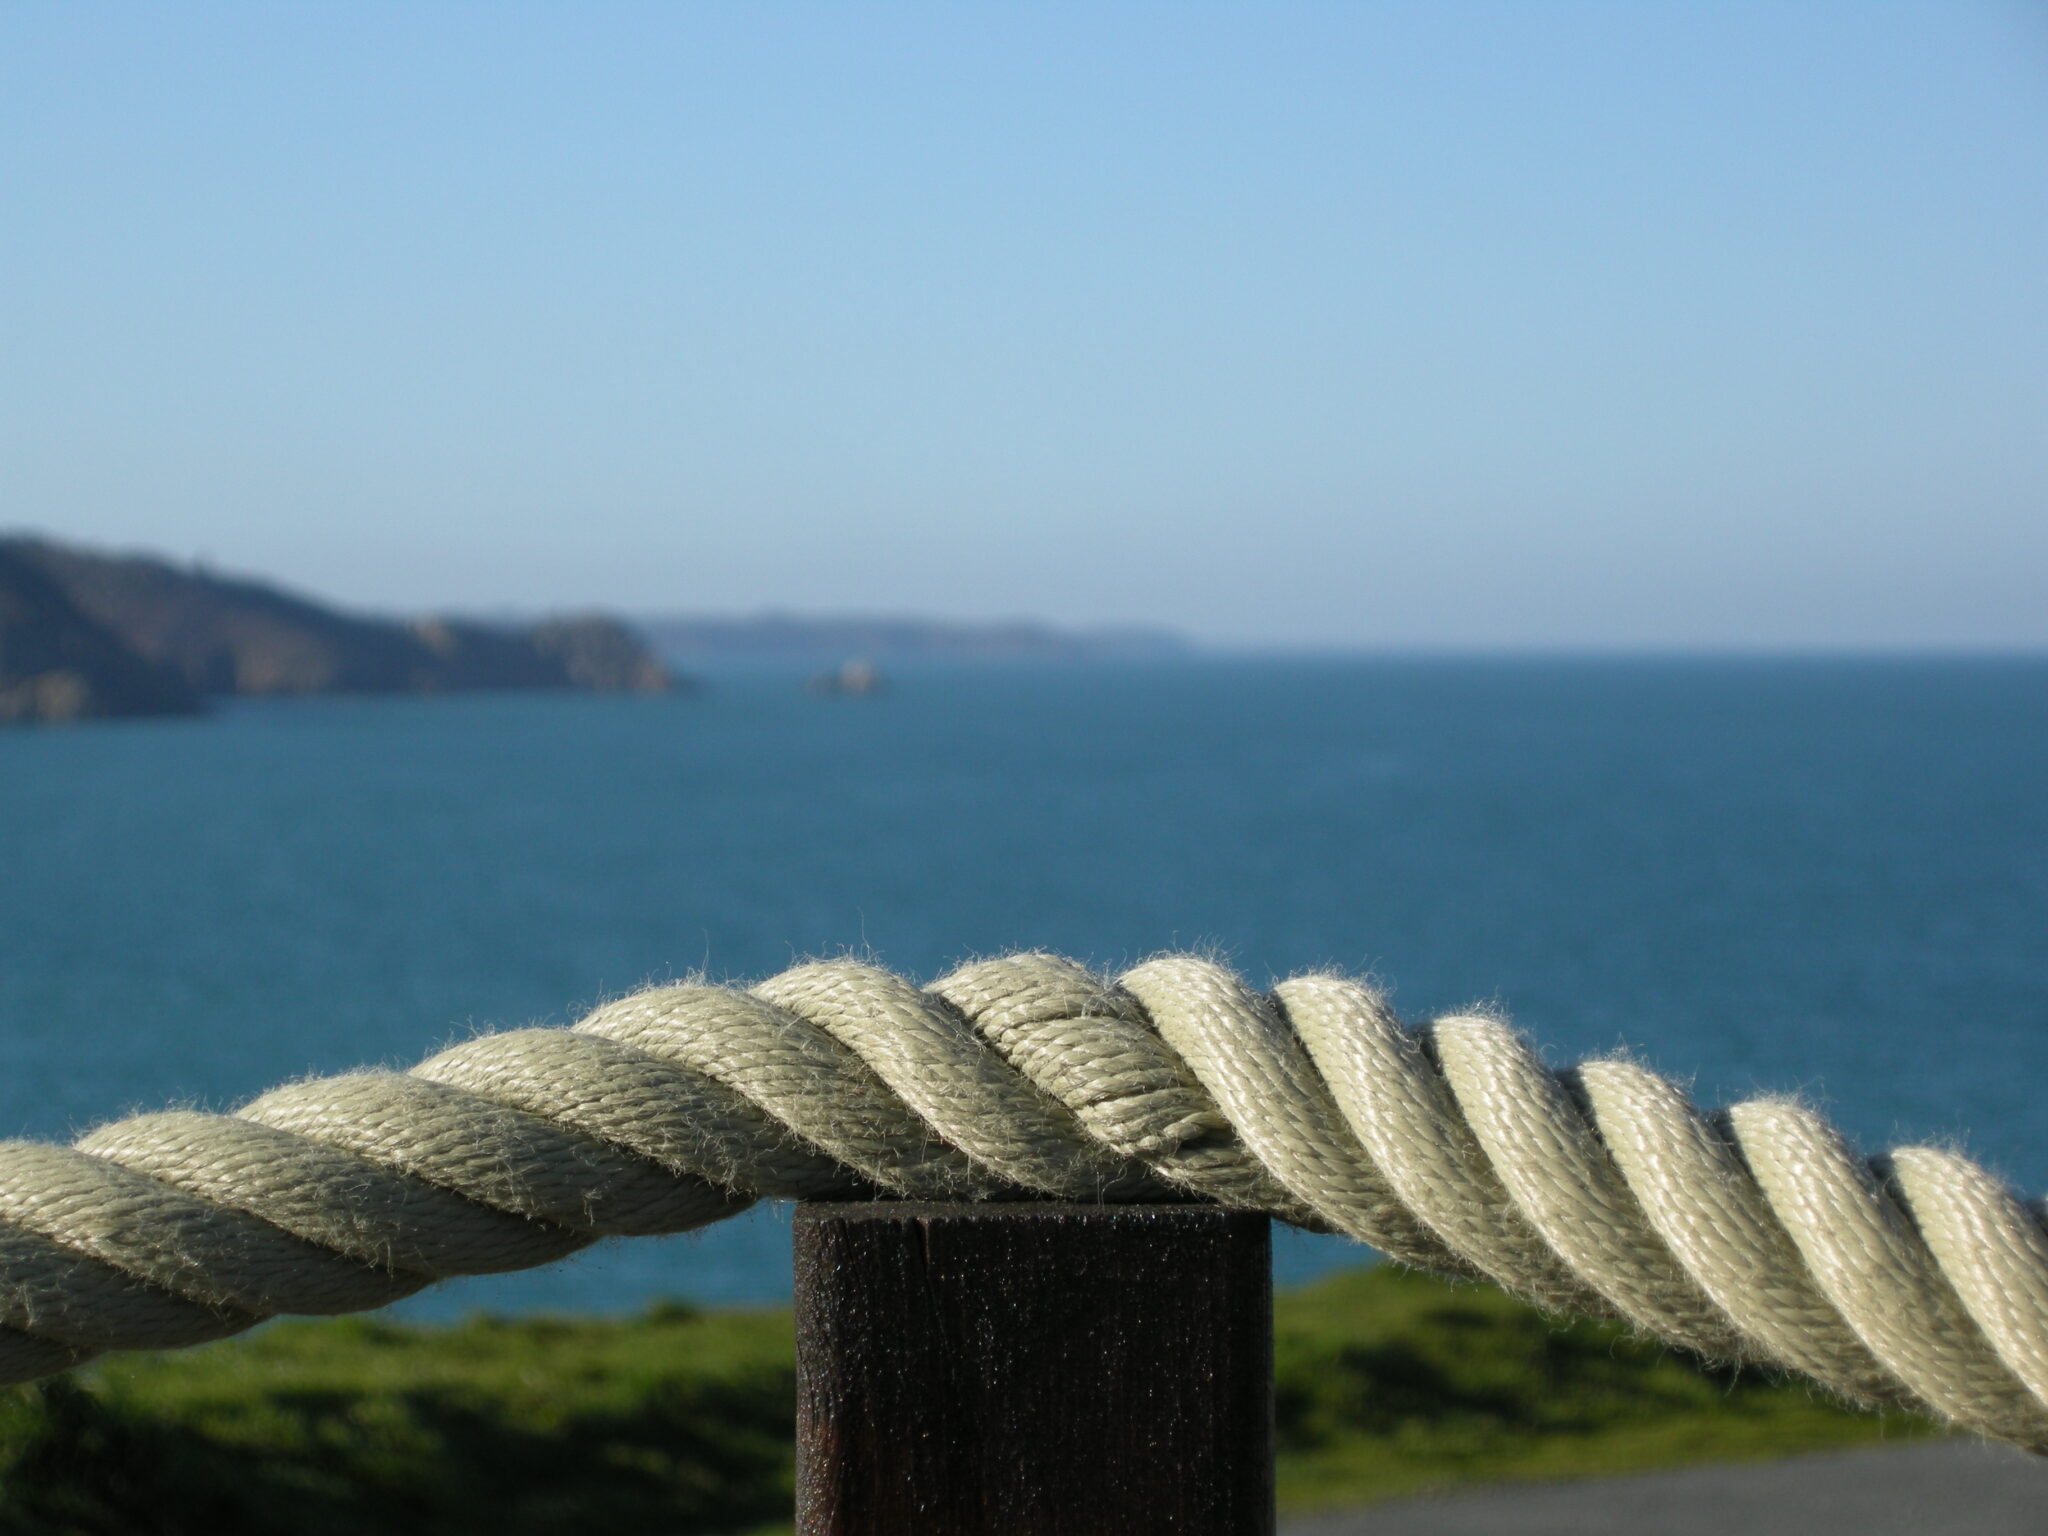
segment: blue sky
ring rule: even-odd
[[[380,608],[832,609],[1164,623],[1222,642],[1397,646],[2044,646],[2048,634],[2048,9],[2022,3],[1298,5],[10,5],[0,26],[0,521],[270,573],[338,599]]]

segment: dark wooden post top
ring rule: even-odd
[[[797,1525],[801,1536],[1262,1536],[1273,1531],[1270,1252],[1266,1218],[1206,1206],[871,1203],[805,1203],[794,1220],[798,1370]]]

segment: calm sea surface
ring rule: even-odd
[[[781,673],[722,678],[704,698],[490,697],[282,702],[232,706],[213,719],[0,733],[0,1134],[62,1136],[133,1108],[234,1103],[287,1076],[414,1059],[479,1027],[570,1021],[593,998],[693,970],[755,978],[805,955],[859,948],[922,978],[974,953],[1042,945],[1111,967],[1169,946],[1217,946],[1256,979],[1330,963],[1382,976],[1405,1015],[1497,1000],[1560,1061],[1625,1044],[1715,1102],[1769,1088],[1808,1092],[1867,1145],[1908,1137],[1954,1138],[2033,1191],[2048,1179],[2048,661],[1475,661],[1212,661],[1141,668],[906,673],[879,699],[813,700]],[[787,1227],[770,1211],[685,1239],[607,1245],[545,1272],[459,1283],[404,1304],[415,1317],[495,1309],[631,1309],[660,1294],[742,1302],[786,1295]],[[1284,1279],[1360,1258],[1328,1239],[1283,1243]]]

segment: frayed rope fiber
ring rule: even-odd
[[[468,1040],[404,1073],[369,1072],[279,1087],[233,1114],[151,1113],[103,1126],[70,1146],[0,1143],[0,1380],[30,1380],[104,1351],[184,1346],[236,1333],[272,1315],[372,1309],[445,1277],[533,1267],[605,1237],[682,1232],[733,1215],[757,1199],[896,1195],[926,1199],[1205,1200],[1351,1236],[1407,1265],[1493,1282],[1552,1311],[1614,1317],[1706,1357],[1799,1371],[1847,1401],[1925,1411],[1982,1435],[2048,1452],[2048,1235],[2040,1215],[1963,1157],[1920,1146],[1866,1162],[1805,1107],[1764,1098],[1706,1117],[1667,1081],[1625,1060],[1551,1072],[1504,1023],[1467,1015],[1405,1029],[1369,987],[1334,975],[1300,976],[1262,995],[1206,959],[1161,957],[1109,981],[1054,955],[1022,954],[968,965],[926,988],[851,960],[801,965],[752,988],[659,987],[602,1007],[571,1029],[522,1029]]]

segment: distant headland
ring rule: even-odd
[[[643,693],[693,690],[701,684],[683,668],[729,665],[840,669],[852,657],[866,663],[1141,660],[1184,655],[1188,642],[1168,631],[1138,628],[1064,629],[1024,620],[984,623],[876,616],[806,616],[772,611],[750,616],[615,616],[596,614],[517,621],[435,617],[406,620],[351,613],[259,579],[226,575],[144,553],[96,551],[27,533],[0,536],[0,723],[203,712],[209,698],[233,696],[440,693],[496,689],[545,689]]]
[[[509,627],[440,617],[403,621],[347,613],[257,580],[223,576],[142,554],[106,554],[25,535],[0,538],[0,722],[202,712],[209,696],[434,693],[497,689],[556,689],[604,692],[660,692],[691,685],[664,666],[632,628],[606,615],[580,615]]]
[[[989,623],[955,622],[907,617],[799,615],[771,611],[748,616],[641,616],[635,626],[665,660],[682,665],[711,665],[729,662],[833,667],[853,657],[890,665],[921,661],[1055,661],[1164,659],[1188,653],[1188,641],[1169,631],[1147,628],[1062,629],[1022,619]]]

